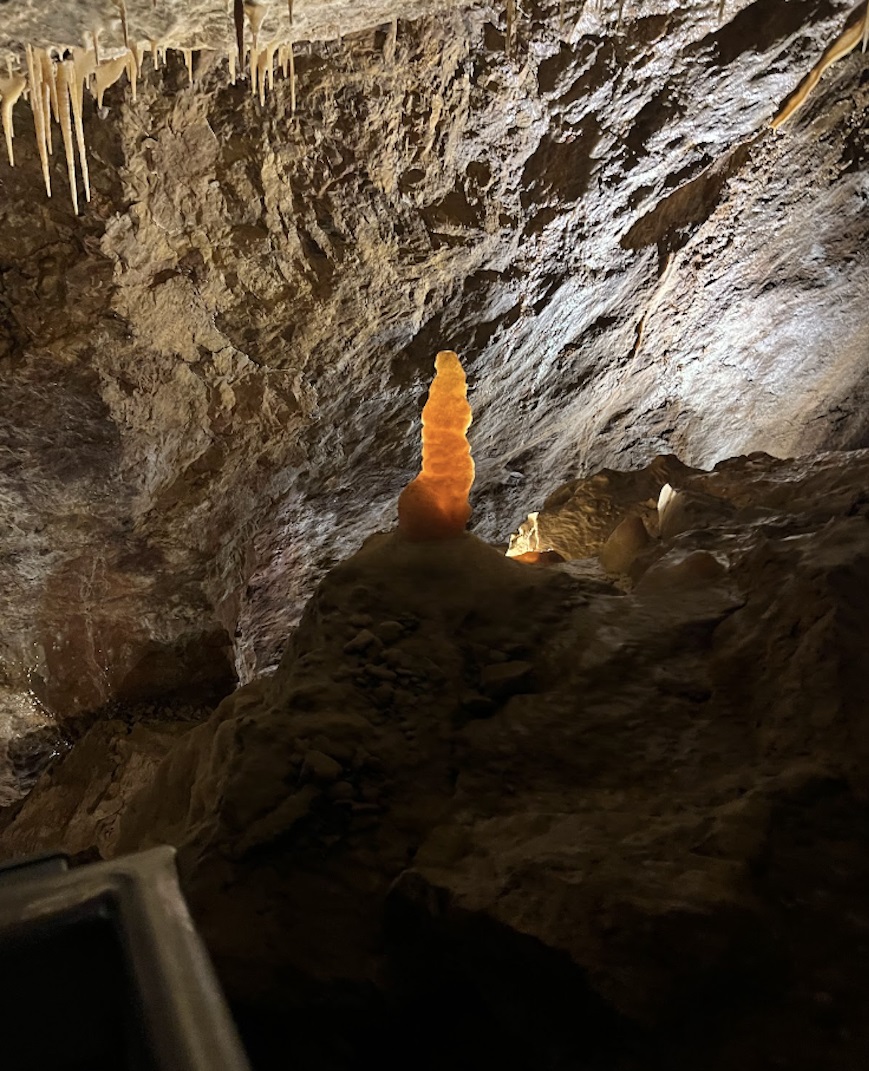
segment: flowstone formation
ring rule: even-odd
[[[422,416],[422,468],[420,473],[402,492],[398,501],[398,530],[405,538],[417,541],[453,538],[463,533],[471,514],[468,496],[474,481],[474,466],[467,434],[472,418],[471,408],[467,401],[467,387],[465,374],[457,355],[451,351],[443,351],[437,354],[435,365],[436,372]]]
[[[284,1067],[290,1047],[300,1068],[406,1068],[496,1066],[512,1071],[710,1069],[857,1071],[869,1052],[867,933],[869,737],[866,732],[869,571],[869,450],[784,460],[757,453],[724,461],[708,472],[666,456],[633,473],[609,472],[564,488],[559,532],[577,533],[598,551],[561,544],[569,560],[541,570],[513,562],[472,535],[422,543],[383,533],[328,573],[311,600],[276,672],[235,691],[204,724],[126,729],[98,723],[2,820],[2,855],[53,849],[105,857],[164,841],[178,845],[188,893],[259,1070]],[[606,574],[614,534],[627,526],[646,538]]]

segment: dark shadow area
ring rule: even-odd
[[[0,974],[3,980],[0,1007],[4,1071],[144,1071],[155,1066],[148,1052],[135,1009],[136,1005],[117,930],[109,918],[58,919],[49,926],[0,942]]]

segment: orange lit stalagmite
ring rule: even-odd
[[[436,372],[422,416],[422,471],[401,493],[398,504],[399,532],[408,539],[418,541],[447,539],[462,536],[471,512],[468,496],[474,477],[474,466],[466,433],[472,418],[468,401],[466,378],[457,354],[445,350],[437,355],[435,363]]]

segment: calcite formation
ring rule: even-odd
[[[382,55],[388,67],[393,67],[399,23],[388,5],[377,2],[327,14],[325,3],[303,13],[303,29],[295,29],[292,0],[288,0],[285,17],[266,3],[235,0],[225,12],[215,0],[204,0],[164,26],[166,13],[134,12],[136,25],[131,26],[124,0],[111,0],[118,16],[109,17],[95,10],[92,19],[81,24],[82,12],[59,10],[55,31],[61,24],[70,36],[43,47],[10,38],[0,53],[6,57],[7,77],[0,79],[0,96],[9,163],[14,163],[11,144],[13,107],[22,96],[29,100],[47,196],[51,196],[52,121],[60,123],[74,211],[78,214],[77,167],[81,172],[87,201],[90,194],[82,121],[82,98],[87,89],[101,109],[105,91],[126,75],[134,103],[146,53],[150,53],[156,71],[169,50],[182,54],[191,87],[194,82],[194,55],[201,51],[226,56],[230,82],[235,86],[238,75],[248,72],[251,92],[264,107],[268,91],[274,90],[276,62],[290,83],[290,115],[296,114],[296,43],[340,37],[347,28],[339,19],[348,18],[353,29],[374,27],[390,17]],[[569,25],[565,1],[560,0],[556,19],[547,20],[559,38],[573,45],[592,31],[614,39],[624,33],[625,1],[576,6]],[[777,128],[801,106],[825,70],[862,41],[865,52],[869,31],[869,6],[855,9],[845,31],[838,37],[771,121]],[[504,52],[511,61],[517,57],[520,37],[530,33],[514,0],[507,0],[504,16]],[[79,152],[76,165],[69,119],[70,108]],[[35,29],[23,15],[24,21],[10,27],[12,32]],[[71,43],[82,26],[89,25],[80,46]],[[717,7],[718,22],[724,21],[724,0]],[[210,27],[206,33],[199,24],[203,21]],[[14,72],[13,62],[23,69]],[[403,11],[406,18],[415,12]]]
[[[98,110],[103,108],[106,91],[126,77],[132,101],[136,101],[145,55],[151,53],[154,70],[158,70],[169,49],[154,39],[133,41],[128,33],[125,5],[119,0],[117,6],[121,15],[124,45],[108,56],[100,50],[100,29],[93,30],[84,48],[36,47],[29,43],[24,46],[26,73],[13,71],[10,63],[7,75],[0,78],[1,115],[9,163],[15,165],[12,143],[14,105],[24,96],[29,102],[33,116],[35,137],[47,196],[52,196],[50,160],[54,150],[52,123],[59,123],[66,161],[71,200],[75,214],[79,213],[78,176],[80,171],[86,200],[90,201],[90,182],[83,119],[84,93],[89,92]],[[250,43],[245,43],[243,19],[238,43],[238,52],[230,51],[229,75],[235,85],[239,69],[249,68],[251,93],[264,105],[267,91],[274,89],[276,60],[291,84],[291,114],[295,112],[296,85],[293,41],[284,35],[272,36],[264,43],[259,39],[267,9],[265,5],[245,4],[242,9],[250,29]],[[194,80],[194,48],[180,48],[191,86]]]
[[[826,49],[817,63],[809,72],[783,104],[771,122],[772,128],[777,129],[791,117],[805,102],[828,68],[851,52],[862,42],[862,49],[865,53],[869,36],[869,3],[865,3],[862,15],[858,8],[853,11],[844,30]]]
[[[471,408],[467,400],[467,386],[465,374],[457,355],[451,351],[441,351],[435,359],[436,372],[422,416],[422,468],[420,473],[402,492],[398,505],[400,533],[408,539],[416,541],[455,538],[463,533],[471,513],[468,497],[474,478],[474,464],[466,434],[472,419]]]

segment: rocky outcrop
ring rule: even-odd
[[[411,1044],[419,1067],[478,1066],[485,1053],[506,1068],[858,1068],[869,1051],[865,1004],[868,761],[865,604],[869,590],[869,451],[782,460],[759,454],[733,459],[708,472],[683,470],[684,490],[728,504],[701,526],[650,539],[631,566],[630,592],[601,580],[592,560],[540,566],[511,561],[471,536],[432,545],[380,534],[327,576],[308,605],[276,673],[237,690],[205,723],[167,739],[123,737],[110,761],[101,725],[42,780],[0,836],[3,853],[54,846],[116,854],[163,840],[179,845],[187,892],[262,1067],[271,1041],[285,1054],[289,1029],[305,1067],[400,1066]],[[76,789],[75,765],[98,754],[110,788]],[[661,462],[621,483],[644,487]]]

